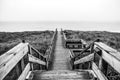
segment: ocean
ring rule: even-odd
[[[59,30],[61,30],[61,27],[64,31],[65,29],[69,30],[73,30],[88,31],[105,31],[116,32],[120,32],[120,23],[118,22],[114,23],[116,22],[112,23],[114,22],[109,23],[101,22],[97,23],[99,22],[0,22],[0,32],[14,32],[29,31],[38,31],[51,30],[55,30],[57,28]]]

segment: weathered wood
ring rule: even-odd
[[[102,69],[102,57],[100,57],[99,64],[99,66],[98,66],[101,71]]]
[[[27,43],[21,43],[19,44],[13,48],[11,49],[7,52],[0,56],[0,66],[4,64],[5,63],[6,63],[10,60],[17,54],[25,47],[29,44]]]
[[[102,60],[102,71],[105,75],[106,76],[107,76],[108,68],[108,64],[103,58]]]
[[[97,80],[97,76],[94,71],[90,69],[91,70],[85,70],[83,71],[88,71],[90,75],[91,73],[93,77],[93,80]]]
[[[27,75],[25,80],[33,80],[34,75],[32,71],[29,71],[28,75]]]
[[[29,54],[28,57],[29,55],[29,61],[35,63],[42,64],[40,65],[45,65],[47,64],[43,61]]]
[[[80,54],[82,54],[90,48],[92,44],[90,44],[90,45],[80,52],[81,53],[74,57],[75,58],[76,58],[80,56],[82,55]]]
[[[87,45],[86,41],[85,41],[82,39],[80,39],[82,43],[82,44]]]
[[[101,49],[107,52],[111,55],[113,56],[120,61],[120,52],[119,52],[116,50],[112,48],[101,42],[95,42],[95,45]]]
[[[32,50],[33,50],[44,58],[45,58],[44,55],[34,48],[35,47],[30,46]]]
[[[80,59],[75,61],[74,64],[74,65],[86,62],[93,60],[94,56],[94,54],[89,54],[89,55],[84,57]]]
[[[99,69],[95,63],[93,61],[92,65],[92,69],[97,76],[99,80],[108,80],[105,76]]]
[[[73,58],[74,58],[75,55],[74,54],[72,50],[69,50],[70,57]]]
[[[96,46],[94,47],[97,47],[101,49],[102,50],[102,54],[101,57],[110,65],[118,72],[120,73],[120,66],[119,68],[120,64],[120,52],[119,52],[116,50],[108,46],[103,43],[99,42],[95,42]]]
[[[94,51],[94,42],[91,46],[90,53],[93,53]]]
[[[25,68],[21,75],[19,76],[18,80],[25,80],[30,70],[30,63],[28,63]]]
[[[20,73],[19,65],[16,65],[15,68],[15,72],[16,70],[17,77],[19,77]]]
[[[56,38],[57,34],[57,30],[56,30],[51,40],[51,44],[54,44],[54,42]]]
[[[65,33],[63,31],[63,36],[64,40],[67,40]]]
[[[30,44],[29,47],[29,54],[33,55],[31,54],[33,54],[32,51]],[[31,62],[30,67],[32,71],[34,70],[33,65],[33,63],[32,64]],[[39,54],[39,56],[40,56],[40,55]]]
[[[21,61],[21,66],[23,72],[25,66],[24,62],[24,58],[22,58]]]
[[[92,43],[83,50],[80,52],[81,53],[74,57],[75,58],[76,58],[80,56],[81,56],[81,54],[82,54],[86,51],[91,48],[91,47],[95,42],[99,42],[99,39],[96,40],[92,42]]]
[[[72,49],[73,53],[74,52],[76,51],[77,53],[77,51],[80,52],[84,50],[85,49]],[[86,51],[86,52],[90,52],[90,49],[89,49],[87,50]]]
[[[102,53],[103,51],[102,57],[107,63],[113,67],[116,71],[120,73],[120,61],[105,51],[103,49]],[[115,53],[114,52],[114,54],[115,54]]]
[[[21,47],[22,49],[19,50],[19,51],[17,51],[17,53],[16,52],[14,53],[15,54],[14,57],[11,58],[11,59],[9,59],[9,61],[2,63],[2,65],[0,65],[0,80],[2,80],[15,66],[27,53],[28,52],[28,44],[23,44],[24,46]],[[19,47],[20,48],[20,47]],[[6,58],[5,58],[6,59]],[[8,60],[8,59],[7,60]]]

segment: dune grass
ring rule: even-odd
[[[120,52],[120,33],[116,33],[104,31],[78,31],[66,30],[64,31],[66,34],[68,39],[83,39],[89,43],[90,43],[95,40],[98,39],[102,40],[100,41],[110,46],[115,49],[119,50]]]
[[[52,37],[54,33],[53,31],[30,31],[28,32],[0,32],[0,55],[1,55],[13,47],[18,44],[23,40],[24,40],[29,43],[42,53],[44,54],[50,43]]]

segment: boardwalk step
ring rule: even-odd
[[[33,80],[67,80],[65,79],[70,80],[90,80],[89,73],[85,71],[79,71],[81,72],[76,71],[64,70],[54,70],[50,71],[46,71],[42,72],[37,71],[37,72],[33,74],[35,74]]]
[[[70,62],[69,62],[70,60],[69,59],[70,55],[68,50],[64,48],[63,49],[62,42],[62,35],[61,37],[60,33],[58,33],[57,42],[56,41],[56,46],[54,54],[54,58],[52,67],[51,71],[35,71],[34,74],[33,80],[92,80],[90,77],[89,72],[87,71],[71,71],[70,66]]]

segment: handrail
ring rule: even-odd
[[[45,65],[46,67],[46,62],[43,61],[38,58],[35,57],[31,55],[30,55],[29,51],[30,52],[29,50],[33,50],[38,54],[44,58],[45,58],[42,54],[33,47],[27,43],[21,43],[11,49],[7,52],[0,56],[0,80],[2,80],[6,77],[8,73],[10,73],[11,70],[16,67],[16,71],[20,70],[19,69],[19,68],[15,66],[18,66],[18,63],[21,62],[21,67],[25,68],[26,69],[22,69],[24,70],[21,74],[18,80],[20,80],[26,77],[24,76],[27,75],[27,74],[30,70],[31,65],[27,65],[30,64],[32,63],[30,62],[35,63],[37,63],[41,65]],[[29,63],[28,61],[26,67],[25,66],[22,66],[26,64],[24,64],[24,59],[23,59],[27,54],[28,58],[27,56]],[[19,71],[18,73],[20,74]],[[30,48],[32,49],[29,49]]]
[[[30,44],[29,47],[37,53],[44,58],[46,57],[32,46]]]
[[[45,54],[46,58],[46,62],[47,70],[51,64],[52,61],[50,60],[53,58],[50,58],[54,56],[53,55],[55,47],[57,36],[57,32],[58,34],[57,28],[52,38],[51,43],[51,44],[47,50]]]
[[[72,59],[75,59],[73,58],[72,57],[71,61],[73,62],[72,65],[74,69],[74,65],[76,65],[86,62],[91,61],[92,65],[92,69],[98,77],[100,80],[108,80],[104,74],[103,75],[102,68],[103,68],[106,67],[108,65],[110,65],[113,69],[119,73],[120,73],[120,66],[119,68],[120,62],[120,52],[119,52],[116,50],[112,48],[101,42],[97,42],[95,41],[91,44],[85,49],[81,52],[82,54],[88,49],[92,47],[93,47],[92,51],[93,49],[92,53],[87,56],[84,57],[77,60],[75,60],[73,61]],[[99,62],[97,66],[95,62],[94,63],[95,54],[98,54],[100,58],[99,61]],[[94,44],[94,46],[90,46],[93,44]],[[105,73],[106,71],[107,73],[107,69],[105,68],[106,69]]]
[[[28,52],[28,43],[21,43],[19,44],[4,54],[0,56],[0,64],[1,62],[0,67],[0,80],[1,80],[14,68],[17,64]]]
[[[46,50],[50,53],[47,54],[46,52],[45,56],[32,46],[28,43],[24,43],[26,42],[24,41],[11,49],[2,55],[0,57],[0,80],[3,80],[11,71],[12,70],[17,70],[15,71],[17,75],[18,76],[16,76],[18,80],[25,80],[26,77],[30,71],[30,70],[34,70],[34,66],[33,66],[34,64],[32,63],[36,63],[38,64],[40,69],[47,69],[49,64],[49,59],[53,54],[53,50],[54,52],[57,36],[57,30],[56,30],[53,36],[51,41],[51,45],[50,45],[48,50]],[[48,56],[50,57],[46,57],[46,53]],[[38,54],[37,55],[37,56],[34,55]]]
[[[119,68],[120,62],[120,52],[119,52],[116,50],[100,42],[99,43],[95,43],[96,46],[94,47],[98,47],[102,52],[101,55],[100,55],[102,59],[103,59],[110,65],[119,73],[120,73],[120,66]]]
[[[70,60],[72,68],[74,69],[79,67],[79,64],[83,63],[88,62],[88,64],[92,66],[92,68],[92,69],[97,76],[100,80],[108,80],[105,75],[106,75],[107,69],[108,64],[110,66],[116,71],[117,71],[119,75],[120,71],[120,66],[119,68],[120,62],[120,52],[119,52],[116,50],[112,48],[101,42],[100,41],[99,39],[96,40],[91,43],[91,44],[81,51],[78,55],[74,55],[73,52],[74,54],[73,50],[71,53],[71,50],[69,50],[71,61]],[[71,40],[66,38],[64,31],[62,34],[63,36],[63,43],[66,48],[66,41],[71,41]],[[83,57],[79,57],[87,51],[88,50],[90,50],[89,54],[90,52],[90,54]],[[104,72],[102,72],[102,69],[105,68]],[[98,59],[96,59],[96,56],[100,58]],[[97,61],[95,63],[95,60],[99,60]],[[74,39],[73,41],[75,41]],[[91,64],[92,62],[92,65]],[[90,69],[90,66],[89,67]]]
[[[101,40],[97,39],[94,41],[88,46],[83,50],[79,53],[81,54],[79,54],[72,59],[75,60],[75,58],[79,57],[81,55],[86,51],[92,47],[93,44],[94,46],[94,42],[99,42]]]
[[[27,45],[28,45],[28,43],[24,44],[25,43],[21,43],[17,45],[2,55],[0,57],[0,66],[11,59],[11,58],[15,57],[13,56],[16,55],[19,51],[23,50],[19,47],[23,47]]]
[[[89,54],[89,55],[82,58],[78,60],[74,61],[74,65],[86,62],[91,61],[94,59],[94,54]]]
[[[109,80],[107,78],[102,72],[97,65],[93,62],[92,63],[92,69],[99,79],[100,80]]]
[[[70,56],[70,58],[74,58],[75,55],[74,55],[73,51],[69,50]]]
[[[29,55],[29,61],[35,63],[41,64],[42,65],[46,65],[46,63],[40,59],[33,56],[29,54],[28,57]]]
[[[67,39],[64,32],[63,31],[63,36],[64,40],[68,40]]]
[[[105,44],[104,44],[101,42],[95,42],[95,45],[101,49],[108,53],[120,61],[120,52],[119,52],[116,50],[110,47]]]

